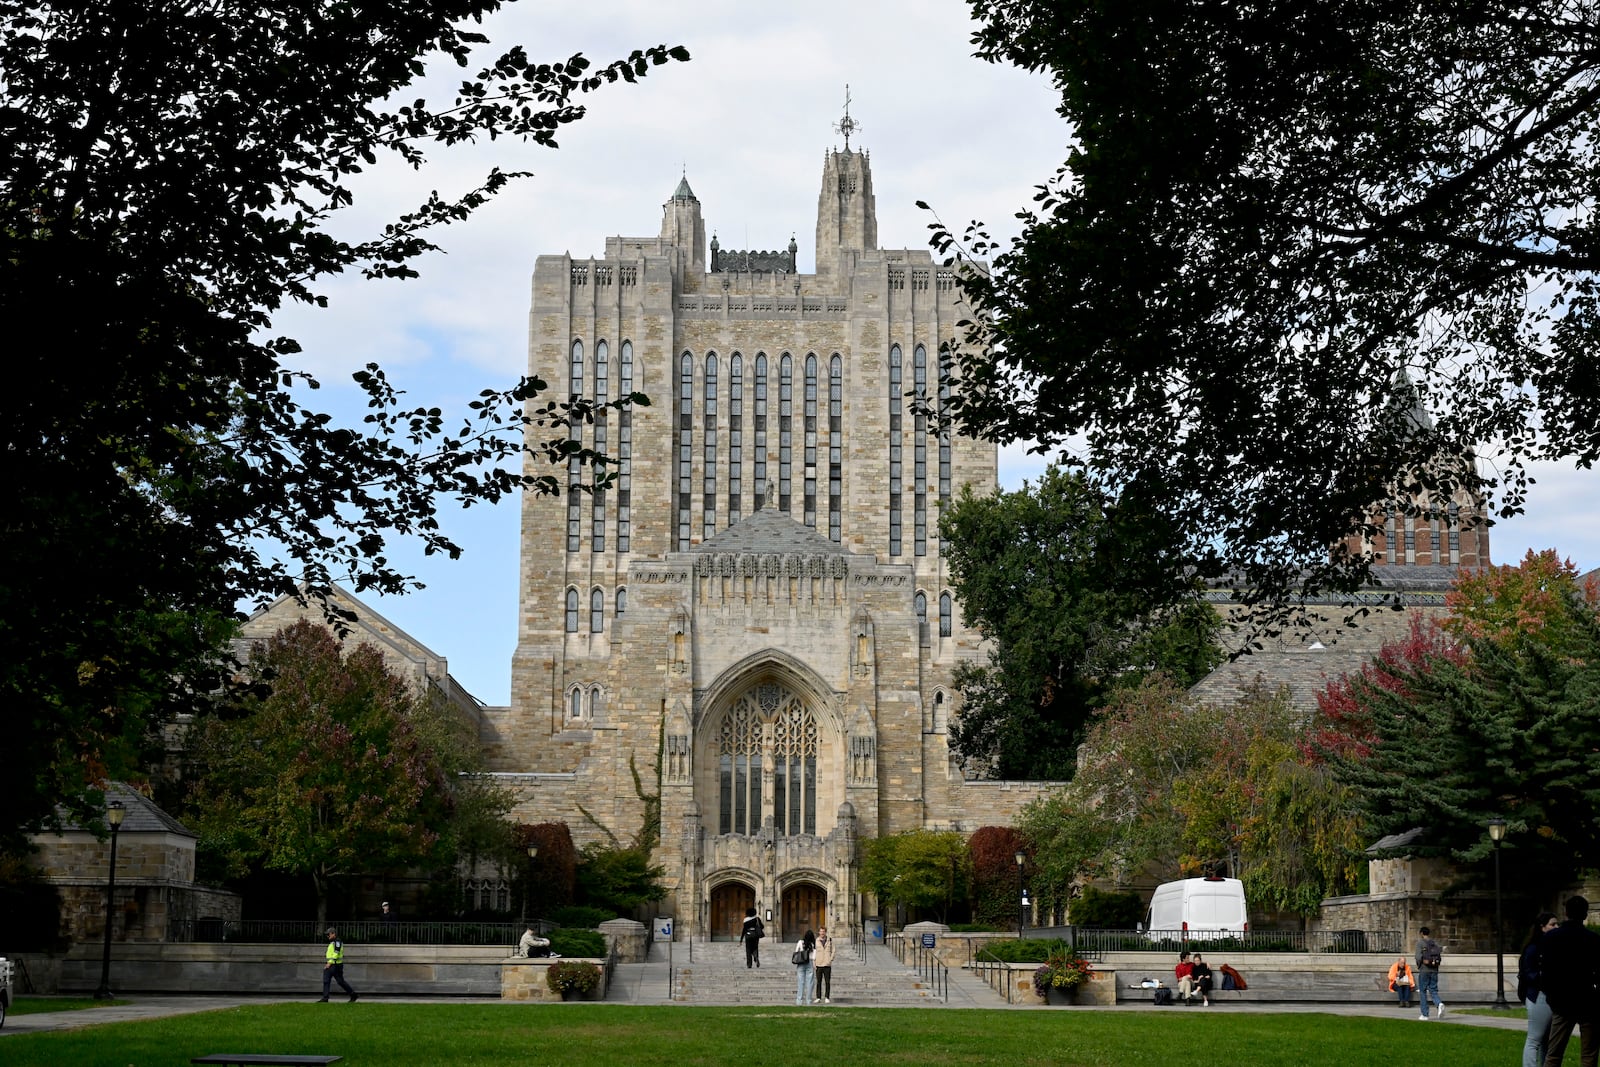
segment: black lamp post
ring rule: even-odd
[[[1504,961],[1502,927],[1502,908],[1500,853],[1501,844],[1506,832],[1507,825],[1504,819],[1495,818],[1488,821],[1487,825],[1494,853],[1495,889],[1495,906],[1494,935],[1497,960],[1497,996],[1492,1005],[1496,1008],[1507,1008],[1508,1004],[1504,995]]]
[[[126,809],[121,801],[112,800],[107,803],[106,819],[111,831],[110,855],[105,918],[101,980],[93,997],[102,1000],[112,999],[109,983],[111,944],[111,933],[113,918],[115,879],[115,869],[118,831],[126,815]]]
[[[525,923],[532,919],[530,904],[534,864],[539,850],[537,845],[529,844],[526,851],[529,859],[527,885],[525,884],[523,918]]]
[[[1018,890],[1019,912],[1018,933],[1019,941],[1023,936],[1026,912],[1023,900],[1023,875],[1026,856],[1023,851],[1019,850],[1013,855],[1016,863],[1018,872]]]

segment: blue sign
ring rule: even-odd
[[[672,917],[657,917],[657,936],[668,941],[673,940],[674,928],[674,921]]]
[[[929,933],[925,933],[921,935],[921,944],[923,948],[934,948],[936,944],[936,935]]]

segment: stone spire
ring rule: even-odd
[[[877,249],[877,235],[874,194],[872,188],[869,156],[864,151],[850,149],[850,137],[860,132],[860,124],[849,115],[850,96],[847,85],[844,116],[833,128],[845,138],[845,148],[826,153],[818,210],[816,246],[816,270],[819,275],[842,273],[845,269],[841,264],[847,253]]]
[[[682,265],[687,273],[704,273],[706,269],[706,237],[700,204],[688,183],[685,171],[672,196],[663,206],[664,210],[661,238],[674,244],[680,249]]]

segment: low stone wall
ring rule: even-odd
[[[320,996],[324,946],[232,943],[125,943],[112,945],[111,984],[114,991],[158,993],[216,993]],[[362,945],[346,943],[345,976],[361,995],[500,997],[502,964],[509,963],[501,946]],[[37,993],[88,994],[100,985],[101,945],[79,943],[63,956],[23,956]]]
[[[1394,1004],[1397,998],[1387,988],[1387,973],[1396,956],[1376,953],[1206,953],[1206,959],[1219,983],[1213,998],[1224,1004],[1232,1000],[1275,1002],[1322,1002]],[[1496,957],[1492,954],[1447,954],[1441,969],[1440,994],[1446,1004],[1488,1004],[1496,998]],[[1118,1002],[1150,1001],[1151,991],[1132,987],[1148,976],[1173,987],[1174,957],[1166,953],[1107,953],[1097,967],[1104,967],[1121,975],[1116,992]],[[1226,962],[1241,972],[1250,989],[1242,992],[1222,990],[1220,967]],[[1506,991],[1509,999],[1515,998],[1516,955],[1506,954]]]
[[[563,998],[560,993],[550,990],[546,978],[547,971],[550,964],[558,961],[542,958],[531,959],[514,957],[504,961],[501,970],[501,986],[500,995],[502,1000],[523,1002],[552,1001],[561,1002]],[[586,960],[602,969],[601,983],[595,991],[578,999],[585,1000],[605,1000],[607,989],[603,960]]]

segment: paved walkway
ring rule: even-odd
[[[131,995],[127,1004],[81,1010],[8,1016],[0,1036],[73,1029],[109,1023],[158,1018],[260,1004],[315,1000],[314,991],[303,998],[222,996],[181,996]],[[665,945],[654,945],[647,963],[619,965],[606,1004],[673,1005],[674,982],[681,984],[681,972],[688,967],[734,971],[734,981],[743,972],[742,959],[735,961],[723,944],[696,944],[692,962],[686,944],[673,945],[670,969]],[[984,982],[964,970],[950,970],[947,1002],[929,997],[914,1002],[903,1000],[882,1004],[882,1008],[965,1009],[1144,1012],[1155,1010],[1149,1003],[1043,1008],[1032,1001],[1009,1005]],[[1224,1015],[1301,1013],[1417,1020],[1413,1010],[1401,1010],[1388,1003],[1279,1003],[1222,1001],[1210,1009],[1170,1007],[1161,1011]],[[860,960],[852,947],[844,946],[835,973],[846,967],[882,972],[884,981],[906,983],[909,971],[886,947],[871,946]],[[1450,1009],[1442,1022],[1521,1031],[1526,1026],[1522,1019],[1462,1014]],[[361,1002],[460,1003],[501,1003],[497,998],[476,999],[363,996]],[[701,981],[694,999],[696,1004],[749,1004],[750,1000],[734,997],[720,1002],[715,996],[716,984]],[[773,944],[771,964],[793,982],[786,946]],[[838,1002],[816,1008],[824,1011],[854,1006]],[[792,985],[786,998],[775,998],[774,1004],[792,1003]]]

